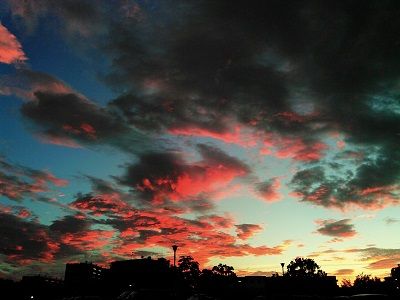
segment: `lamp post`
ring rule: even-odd
[[[280,264],[282,268],[282,276],[284,276],[284,267],[285,263],[281,262],[283,263],[280,263]]]
[[[178,246],[177,245],[173,245],[172,248],[174,252],[174,267],[176,267],[176,253]]]

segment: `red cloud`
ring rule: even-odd
[[[15,36],[11,33],[0,23],[0,62],[7,64],[18,63],[16,62],[27,60],[27,58],[24,53],[21,45]]]
[[[189,163],[184,161],[175,155],[169,154],[153,154],[143,157],[140,162],[130,168],[126,178],[122,178],[122,182],[129,186],[134,185],[138,191],[150,198],[153,203],[164,203],[168,201],[178,202],[183,201],[193,201],[193,199],[205,195],[209,198],[215,195],[220,196],[222,191],[238,177],[245,176],[250,172],[248,167],[243,163],[236,159],[215,148],[201,144],[199,147],[203,160],[197,162]]]
[[[0,241],[0,254],[5,255],[7,259],[5,260],[21,265],[26,265],[33,261],[48,262],[53,261],[57,252],[59,251],[59,243],[50,236],[47,230],[46,226],[39,224],[35,222],[31,222],[8,213],[0,213],[0,217],[2,225],[2,232],[6,234],[7,238]]]

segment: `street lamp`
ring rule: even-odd
[[[177,245],[173,245],[172,248],[174,252],[174,267],[176,267],[176,253],[178,246]]]
[[[280,263],[280,264],[282,268],[282,277],[284,274],[284,267],[285,263],[281,262],[283,263]]]

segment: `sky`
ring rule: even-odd
[[[384,277],[400,262],[400,71],[400,3],[396,1],[239,1],[65,0],[61,1],[41,0],[29,1],[3,0],[0,6],[0,277],[17,278],[27,274],[45,274],[62,277],[66,262],[91,261],[105,266],[111,261],[145,256],[173,258],[172,245],[179,245],[177,255],[191,255],[205,268],[221,263],[232,265],[238,275],[270,275],[298,256],[312,258],[330,275],[351,279],[361,273]]]

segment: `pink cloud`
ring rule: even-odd
[[[44,143],[67,147],[72,148],[81,148],[83,147],[73,140],[66,137],[61,137],[48,135],[38,134],[36,135],[39,140]]]
[[[192,136],[199,137],[211,138],[222,141],[229,144],[235,144],[244,147],[252,147],[256,146],[258,142],[257,135],[251,133],[246,131],[242,126],[236,125],[233,131],[223,132],[213,131],[209,129],[199,128],[194,127],[180,128],[173,128],[168,130],[168,134],[169,133],[173,135]]]
[[[351,275],[354,273],[354,269],[338,269],[335,273],[336,276]]]
[[[11,64],[27,60],[27,58],[23,50],[21,45],[15,36],[11,33],[0,23],[0,63]]]
[[[291,158],[295,160],[302,161],[310,161],[319,160],[323,156],[323,152],[328,149],[327,145],[321,142],[315,142],[305,143],[302,139],[298,138],[282,138],[275,144],[277,149],[275,152],[276,157],[281,158]]]
[[[60,238],[60,241],[65,244],[76,248],[85,251],[89,251],[102,248],[108,244],[114,233],[113,231],[99,230],[90,230],[82,232],[74,233],[67,233]]]
[[[396,255],[396,256],[389,258],[387,258],[379,259],[369,264],[367,268],[370,269],[384,269],[389,270],[394,267],[397,266],[400,260],[400,255]]]

